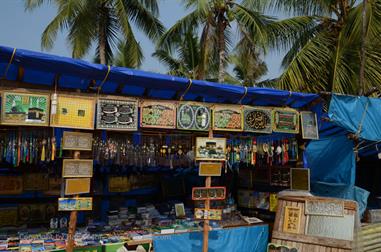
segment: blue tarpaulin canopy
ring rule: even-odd
[[[90,63],[82,60],[75,59],[26,50],[0,46],[0,77],[4,77],[8,80],[16,80],[29,83],[53,87],[57,83],[58,87],[64,89],[79,89],[86,92],[93,82],[95,88],[101,86],[101,93],[134,96],[143,96],[148,98],[167,99],[178,99],[183,95],[184,100],[193,100],[216,103],[230,103],[235,104],[240,102],[244,104],[268,106],[287,106],[297,108],[305,107],[320,96],[313,94],[306,94],[268,88],[245,87],[225,84],[220,84],[199,80],[191,80],[184,78],[132,69]]]
[[[329,110],[329,117],[333,123],[356,135],[363,140],[376,141],[381,141],[381,99],[358,96],[354,96],[332,95]]]

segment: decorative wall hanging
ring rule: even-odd
[[[165,128],[172,129],[176,128],[176,104],[171,102],[159,101],[153,101],[143,100],[140,104],[140,126],[148,128]]]
[[[23,181],[21,176],[0,176],[0,195],[3,194],[21,194],[23,191]]]
[[[92,198],[90,197],[84,197],[80,198],[59,198],[58,201],[58,211],[91,211],[92,209]]]
[[[75,159],[65,159],[63,160],[62,177],[66,178],[71,177],[92,177],[93,175],[93,160],[89,160],[81,159],[83,160]]]
[[[199,176],[221,176],[222,164],[221,162],[200,162],[199,165]]]
[[[74,128],[81,129],[94,129],[95,99],[91,97],[79,96],[67,95],[59,94],[57,100],[57,113],[51,116],[51,126],[56,127]]]
[[[225,199],[226,195],[226,188],[224,187],[193,187],[192,190],[192,200],[221,200]]]
[[[26,222],[29,224],[36,223],[44,223],[48,222],[50,218],[56,216],[56,205],[51,203],[47,204],[48,203],[40,204],[42,203],[39,203],[35,204],[20,204],[18,207],[18,217],[19,221]]]
[[[306,200],[305,203],[305,214],[308,215],[313,215],[332,216],[343,217],[344,215],[344,201],[340,200]]]
[[[303,111],[301,112],[300,113],[301,117],[302,131],[302,137],[305,139],[311,139],[315,140],[319,139],[318,127],[316,114],[312,112],[308,111]]]
[[[177,203],[179,204],[175,204],[175,213],[177,218],[184,218],[186,214],[185,212],[185,208],[183,203]]]
[[[220,161],[224,161],[226,158],[226,139],[224,138],[213,138],[201,137],[197,137],[196,140],[196,160],[207,160]]]
[[[195,214],[195,219],[213,220],[221,220],[222,218],[222,210],[220,209],[209,209],[199,208],[195,208],[194,212]]]
[[[177,128],[185,130],[194,130],[207,131],[210,129],[211,115],[211,111],[208,105],[197,103],[185,102],[187,103],[180,103],[177,110]]]
[[[270,109],[261,108],[245,106],[244,109],[244,131],[250,132],[267,133],[272,133],[272,118],[271,114],[272,110]]]
[[[290,188],[293,190],[299,190],[310,191],[310,169],[306,168],[291,168],[290,171]]]
[[[48,174],[46,173],[25,173],[23,177],[23,191],[45,191],[49,189],[49,181]]]
[[[274,212],[276,212],[278,203],[278,198],[276,193],[270,193],[269,200],[269,211]]]
[[[0,208],[0,227],[11,226],[16,226],[18,223],[18,211],[17,207],[2,207],[4,208]]]
[[[97,106],[97,110],[96,129],[116,130],[137,131],[137,126],[138,104],[137,100],[132,100],[132,98],[128,100],[103,99],[98,99]]]
[[[65,182],[65,195],[74,195],[88,193],[90,192],[90,188],[91,180],[90,178],[77,178],[73,179],[66,179]]]
[[[65,131],[63,132],[63,136],[62,149],[65,150],[77,150],[90,151],[92,150],[93,140],[92,133],[73,132]]]
[[[214,105],[213,110],[213,130],[236,131],[242,131],[243,129],[243,115],[242,106],[226,105]]]
[[[283,230],[283,232],[289,233],[293,233],[298,234],[300,229],[301,211],[301,207],[291,206],[286,206],[284,210]]]
[[[49,126],[49,108],[50,104],[49,99],[49,95],[45,94],[33,94],[13,92],[2,92],[2,124],[11,125],[16,125]]]
[[[297,110],[291,109],[285,108],[287,109],[279,108],[274,108],[273,111],[273,131],[278,132],[289,133],[293,133],[295,134],[299,132],[299,114]]]
[[[111,192],[128,192],[131,188],[131,184],[128,177],[126,176],[111,176],[109,177],[108,178],[108,191]]]
[[[60,195],[61,189],[62,178],[52,177],[49,178],[48,186],[48,190],[43,192],[46,195]]]

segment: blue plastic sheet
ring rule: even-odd
[[[365,97],[345,96],[333,95],[331,101],[329,109],[329,118],[337,125],[355,134],[357,133],[361,139],[373,141],[381,141],[381,125],[380,121],[381,109],[381,99]]]
[[[263,252],[267,251],[267,247],[269,230],[267,225],[259,225],[261,226],[242,227],[226,229],[211,231],[209,234],[209,252]],[[202,252],[202,246],[203,236],[202,232],[193,232],[191,233],[187,233],[153,237],[153,245],[155,252]]]
[[[353,150],[353,141],[348,139],[346,135],[338,135],[311,141],[307,146],[304,154],[311,172],[311,181],[315,182],[316,181],[332,183],[338,183],[350,185],[353,185],[355,181],[355,166],[356,168],[355,156]]]
[[[190,80],[185,78],[120,67],[111,66],[108,73],[108,66],[90,63],[82,60],[75,59],[21,49],[17,48],[12,61],[5,76],[6,80],[15,80],[18,75],[18,70],[21,66],[24,70],[23,80],[33,84],[53,86],[57,77],[59,87],[69,89],[80,89],[86,92],[91,82],[95,81],[95,87],[100,87],[107,74],[107,80],[102,84],[101,93],[135,96],[143,96],[152,98],[167,99],[173,99],[177,100],[184,95],[184,100],[194,100],[215,103],[237,103],[254,105],[269,106],[287,106],[297,108],[304,107],[320,97],[316,94],[309,94],[293,92],[268,88],[244,87],[236,85],[222,84],[215,83],[202,80]],[[7,67],[10,62],[14,48],[0,46],[0,76],[4,75]]]

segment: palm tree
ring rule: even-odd
[[[72,50],[72,56],[75,58],[81,58],[88,52],[94,42],[96,45],[96,55],[101,64],[110,64],[113,56],[113,50],[119,42],[121,50],[123,48],[121,40],[128,44],[130,48],[125,48],[124,53],[129,53],[123,56],[129,59],[129,64],[136,66],[140,66],[143,56],[142,49],[135,37],[134,32],[132,27],[132,23],[144,32],[150,39],[154,40],[160,36],[164,30],[163,26],[157,18],[158,12],[157,0],[52,0],[48,1],[40,0],[25,0],[25,9],[32,10],[45,2],[52,2],[57,6],[58,12],[57,14],[44,30],[41,39],[41,45],[43,49],[51,49],[53,45],[58,31],[68,29],[68,34],[67,38]]]
[[[228,61],[228,53],[233,46],[232,35],[232,30],[237,30],[240,37],[248,37],[252,38],[252,42],[258,43],[261,47],[267,43],[267,38],[266,25],[272,21],[272,19],[253,10],[253,9],[239,3],[242,1],[224,0],[184,0],[187,9],[191,9],[190,13],[181,19],[162,36],[158,44],[158,48],[167,52],[173,52],[177,45],[176,39],[176,34],[185,34],[189,29],[193,29],[197,32],[201,29],[199,61],[196,71],[196,78],[201,79],[205,79],[209,67],[213,66],[212,62],[217,56],[218,62],[218,82],[223,82],[226,74],[226,68]]]
[[[373,86],[381,87],[381,49],[380,45],[381,39],[381,0],[369,0],[366,4],[366,11],[364,37],[362,33],[362,15],[363,5],[354,0],[264,0],[255,1],[245,0],[252,8],[259,8],[263,10],[279,10],[301,18],[310,19],[299,31],[293,29],[291,35],[288,29],[279,30],[273,45],[279,50],[288,49],[282,63],[284,71],[276,82],[280,88],[290,90],[314,92],[327,91],[356,94],[360,93],[362,88],[359,84],[360,60],[361,56],[360,52],[362,41],[365,41],[364,47],[366,56],[364,72],[364,82],[365,90],[369,90]],[[287,19],[280,21],[292,28],[292,24]]]
[[[259,85],[258,81],[260,77],[267,73],[267,66],[265,62],[260,58],[260,54],[254,44],[244,37],[239,42],[236,47],[235,52],[230,58],[230,61],[234,66],[233,70],[237,79],[241,82],[243,86],[248,86]]]

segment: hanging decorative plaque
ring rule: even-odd
[[[56,127],[74,128],[81,129],[94,129],[94,122],[95,102],[94,98],[90,97],[81,96],[65,95],[59,94],[57,100],[57,110],[55,115],[51,115],[51,126]]]
[[[137,131],[137,126],[138,102],[135,100],[123,100],[103,99],[99,99],[97,105],[97,118],[96,129],[116,130]]]
[[[25,173],[23,176],[23,191],[44,191],[48,190],[49,186],[49,182],[48,173]]]
[[[90,151],[92,150],[92,146],[93,140],[92,133],[74,132],[64,131],[63,134],[63,140],[62,145],[63,143],[62,149],[65,150],[77,150]]]
[[[17,207],[4,207],[0,208],[0,227],[9,226],[16,226],[18,221],[18,217],[17,219],[18,214]]]
[[[23,190],[23,180],[21,176],[0,176],[0,195],[3,194],[21,194]]]
[[[58,201],[58,211],[91,211],[92,209],[92,198],[90,197],[84,197],[80,198],[59,198]]]
[[[295,134],[299,132],[299,112],[293,109],[287,109],[275,108],[273,111],[273,131],[278,132],[289,133],[293,133]]]
[[[242,106],[226,105],[215,105],[213,109],[213,130],[236,131],[242,131],[243,127],[243,115]]]
[[[13,92],[2,92],[2,124],[12,125],[16,125],[49,126],[49,95],[45,94],[32,94]]]
[[[220,209],[209,209],[199,208],[195,208],[194,212],[195,218],[196,219],[213,220],[221,220],[222,218],[222,210]]]
[[[175,103],[160,101],[153,101],[143,100],[140,105],[140,126],[148,128],[165,128],[172,129],[176,128],[176,105]]]
[[[302,131],[302,137],[305,139],[315,139],[313,140],[319,139],[318,127],[316,114],[312,112],[308,111],[303,111],[301,112],[300,113],[301,117]]]
[[[93,175],[93,160],[89,160],[81,159],[83,160],[75,159],[65,159],[63,160],[62,171],[62,176],[63,178],[74,177],[92,177]]]
[[[193,130],[208,131],[210,127],[210,123],[211,117],[210,108],[204,104],[187,102],[188,103],[180,103],[178,107],[177,114],[177,128],[185,130]]]
[[[252,132],[265,133],[272,133],[272,124],[271,109],[253,107],[245,106],[244,109],[244,131]]]
[[[298,234],[300,229],[301,211],[301,207],[291,206],[286,206],[284,210],[284,215],[283,228],[283,232],[288,233],[293,233]]]
[[[90,192],[90,188],[91,180],[90,178],[75,178],[71,179],[66,179],[65,182],[65,195],[74,195],[88,193]]]

